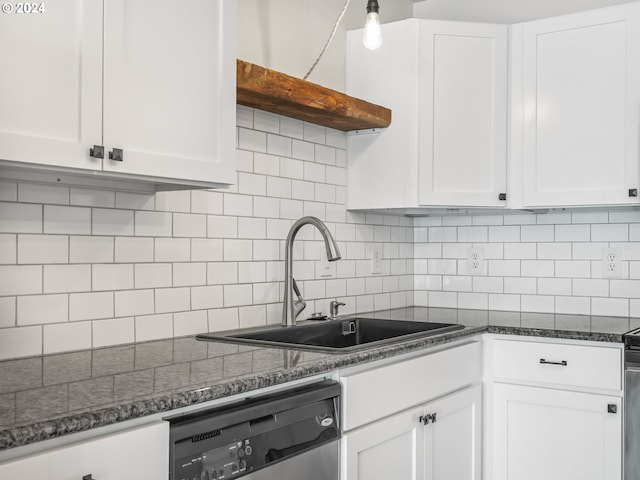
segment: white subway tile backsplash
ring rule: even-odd
[[[273,155],[290,157],[292,154],[292,139],[283,136],[271,134],[267,134],[267,152]]]
[[[488,234],[488,228],[484,226],[462,226],[458,227],[457,234],[457,241],[463,243],[487,242],[489,237]],[[422,240],[415,239],[416,243],[417,242]]]
[[[0,329],[10,327],[16,326],[16,297],[0,297]]]
[[[115,237],[115,262],[120,263],[137,263],[152,262],[154,257],[154,238],[134,237]]]
[[[0,203],[5,201],[9,202],[13,202],[17,201],[17,183],[10,182],[4,181],[0,181]]]
[[[74,322],[76,323],[45,325],[43,328],[43,354],[49,354],[87,349],[92,347],[92,322]]]
[[[164,237],[168,237],[172,235],[172,214],[167,212],[152,212],[139,210],[135,212],[134,218],[135,226],[135,235],[139,236]]]
[[[135,324],[133,316],[124,318],[96,321],[92,322],[92,342],[94,348],[104,347],[132,343],[135,341]]]
[[[161,314],[157,315],[153,315],[139,316],[135,317],[135,340],[138,342],[148,341],[165,338],[169,338],[174,336],[173,325],[173,314]]]
[[[206,285],[207,281],[207,263],[175,263],[173,266],[173,286],[177,287],[182,286],[187,286]]]
[[[267,133],[245,128],[238,128],[238,145],[240,149],[266,153],[267,149]]]
[[[78,293],[69,295],[69,320],[73,322],[84,320],[93,320],[111,318],[114,316],[114,292],[98,292],[94,293]]]
[[[8,203],[0,202],[0,232],[7,233],[42,233],[43,229],[43,209],[42,205]]]
[[[591,262],[587,261],[570,261],[560,260],[555,262],[555,277],[578,278],[587,278],[591,277]]]
[[[17,328],[10,328],[0,329],[0,360],[5,360],[19,357],[23,357],[39,355],[43,354],[42,343],[42,325]]]
[[[0,266],[0,296],[25,295],[42,293],[43,289],[43,267],[40,265],[28,266],[18,265],[16,266]]]
[[[155,195],[142,193],[120,192],[116,192],[116,208],[124,209],[143,210],[155,210]]]
[[[224,285],[224,307],[233,307],[252,304],[252,285],[248,284],[243,284],[239,285]]]
[[[86,188],[71,187],[70,190],[70,204],[80,206],[96,207],[115,208],[115,192],[112,191]]]
[[[620,241],[625,242],[629,240],[629,227],[625,224],[596,224],[591,226],[591,240],[594,242],[603,242]]]
[[[43,265],[43,293],[59,293],[74,292],[91,291],[91,265]]]
[[[155,313],[165,313],[185,311],[190,310],[190,299],[191,289],[184,287],[182,288],[175,288],[155,289]],[[154,312],[146,312],[150,314]]]
[[[175,313],[174,316],[174,335],[177,337],[192,335],[205,332],[208,330],[208,322],[207,311],[203,310],[198,311],[194,311]]]
[[[44,205],[44,225],[43,232],[51,234],[91,234],[91,209],[82,207],[53,206]]]
[[[17,236],[12,234],[0,234],[0,264],[16,264],[17,260]]]
[[[221,215],[223,212],[223,193],[204,190],[191,190],[191,213],[207,214],[214,215]]]
[[[104,209],[94,208],[92,216],[92,235],[132,236],[134,233],[134,211],[126,210]],[[45,223],[46,221],[46,211],[45,209]]]
[[[96,236],[92,237],[86,236],[71,236],[69,239],[69,263],[112,263],[114,260],[114,238],[110,237],[102,237]]]
[[[490,310],[503,311],[520,311],[521,306],[520,297],[519,295],[507,294],[491,294],[490,292],[488,300],[488,307]]]
[[[22,296],[17,298],[17,325],[22,326],[49,323],[67,322],[69,318],[68,309],[68,295],[63,294],[61,295],[40,295]]]
[[[186,262],[190,260],[191,254],[191,242],[189,238],[155,238],[155,262]]]
[[[92,289],[95,291],[120,290],[125,290],[134,288],[134,266],[131,264],[116,264],[112,265],[106,264],[95,264],[92,268]]]
[[[558,296],[556,298],[555,313],[562,314],[573,314],[586,315],[590,314],[591,310],[589,298],[574,297],[572,296]]]
[[[207,236],[207,218],[205,215],[183,214],[176,213],[173,217],[173,236],[176,237],[201,238]]]
[[[640,213],[633,211],[596,210],[567,212],[411,217],[346,211],[346,135],[342,132],[238,106],[237,184],[223,190],[190,190],[149,194],[97,189],[0,182],[0,282],[0,345],[12,335],[24,342],[24,347],[9,348],[10,357],[91,346],[95,347],[178,336],[205,331],[281,322],[284,267],[284,241],[294,220],[309,214],[325,220],[339,243],[343,256],[330,277],[320,277],[318,255],[322,244],[320,234],[311,227],[300,230],[294,249],[294,273],[312,310],[327,311],[330,298],[347,301],[343,314],[410,305],[597,315],[640,314],[640,299],[634,295],[640,281]],[[603,246],[623,249],[623,279],[603,279],[601,263]],[[467,276],[466,267],[469,247],[483,248],[486,268],[482,275]],[[34,327],[17,327],[27,317],[30,300],[34,312],[38,301],[60,303],[46,320],[31,314]],[[368,250],[374,241],[383,248],[382,275],[372,275]],[[70,331],[68,340],[49,327],[83,325]],[[37,252],[41,238],[47,246]]]
[[[555,242],[583,242],[591,240],[591,230],[590,225],[557,225],[555,228]]]
[[[521,295],[521,308],[523,312],[548,313],[554,313],[555,305],[555,301],[553,296],[533,295]]]
[[[572,295],[572,284],[571,279],[549,278],[538,278],[538,288],[537,293],[541,295]]]
[[[253,113],[253,125],[249,125],[248,128],[253,128],[257,130],[274,133],[278,133],[280,129],[280,116],[273,113],[268,112],[259,110],[255,110]]]
[[[63,205],[69,205],[69,188],[62,186],[36,184],[20,183],[18,186],[18,201],[26,203],[58,204]]]
[[[612,316],[629,316],[629,299],[603,298],[591,297],[591,315]]]
[[[172,287],[172,265],[169,263],[150,263],[148,264],[136,264],[134,269],[135,285],[135,289],[144,289],[166,287]]]
[[[69,240],[67,236],[57,235],[18,235],[17,239],[18,249],[18,264],[40,264],[67,263],[69,260]]]
[[[518,226],[489,226],[489,242],[520,242],[520,236],[521,228]]]
[[[154,291],[150,289],[146,290],[127,290],[120,292],[115,292],[115,317],[126,317],[136,315],[145,315],[154,313]]]
[[[553,225],[522,225],[521,228],[521,241],[526,242],[554,242],[555,238],[555,229]]]

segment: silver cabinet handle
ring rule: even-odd
[[[92,149],[91,147],[89,151],[90,157],[91,157],[99,159],[103,159],[104,157],[104,146],[98,145],[94,145]]]
[[[123,160],[123,150],[118,148],[113,148],[109,153],[109,159],[114,161],[118,161],[122,162]]]
[[[559,362],[549,361],[543,358],[542,357],[539,361],[540,364],[555,365],[563,366],[567,366],[567,361],[565,360],[563,360]]]

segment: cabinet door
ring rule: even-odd
[[[169,461],[169,422],[161,422],[155,424],[109,435],[51,452],[49,456],[49,472],[48,480],[79,480],[90,473],[95,480],[118,480],[163,479],[168,477]]]
[[[424,468],[423,445],[424,439],[422,430],[424,426],[418,421],[424,409],[418,408],[396,415],[345,434],[342,439],[342,480],[386,480],[390,479],[417,480],[422,478]]]
[[[20,7],[14,2],[5,4],[13,6],[14,12],[0,14],[0,63],[3,72],[0,76],[0,159],[24,163],[99,170],[102,166],[101,160],[89,157],[89,147],[102,142],[102,0],[57,0],[42,3],[44,11],[36,13],[17,13],[18,8],[31,8],[33,4],[25,3]]]
[[[629,190],[639,188],[640,133],[640,4],[631,4],[527,23],[514,27],[515,35],[522,37],[522,119],[523,125],[522,174],[523,204],[527,207],[638,203],[638,197],[630,197]]]
[[[436,421],[424,426],[424,436],[425,480],[480,480],[482,476],[482,386],[476,386],[454,394],[449,395],[438,401],[432,403],[425,407],[425,414],[436,414]]]
[[[429,21],[421,23],[420,78],[420,118],[419,205],[460,206],[505,206],[505,201],[500,199],[500,193],[506,193],[507,110],[507,70],[508,28],[504,25],[479,24]]]
[[[114,148],[123,149],[124,161],[105,160],[104,169],[111,172],[128,173],[150,177],[168,178],[205,183],[235,183],[235,177],[235,27],[235,2],[231,0],[194,0],[186,3],[167,0],[108,0],[105,4],[104,143],[109,151]]]
[[[492,460],[494,480],[563,480],[570,479],[593,480],[621,480],[622,444],[621,398],[567,391],[502,384],[495,384],[493,405],[494,431]],[[609,413],[609,405],[614,405],[617,413]]]

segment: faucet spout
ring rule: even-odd
[[[292,226],[287,236],[285,248],[285,289],[284,296],[282,326],[294,326],[297,317],[306,305],[298,289],[293,278],[293,246],[296,235],[302,226],[309,224],[315,226],[319,231],[323,237],[328,261],[337,261],[342,257],[338,246],[327,227],[320,219],[310,216],[299,218]],[[294,300],[294,295],[298,299]]]

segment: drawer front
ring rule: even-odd
[[[423,356],[340,377],[343,387],[343,429],[349,430],[423,403],[468,385],[481,382],[482,376],[482,344],[478,341]]]
[[[565,386],[617,390],[622,389],[622,349],[610,346],[597,346],[506,340],[494,339],[492,347],[492,361],[494,378]]]

